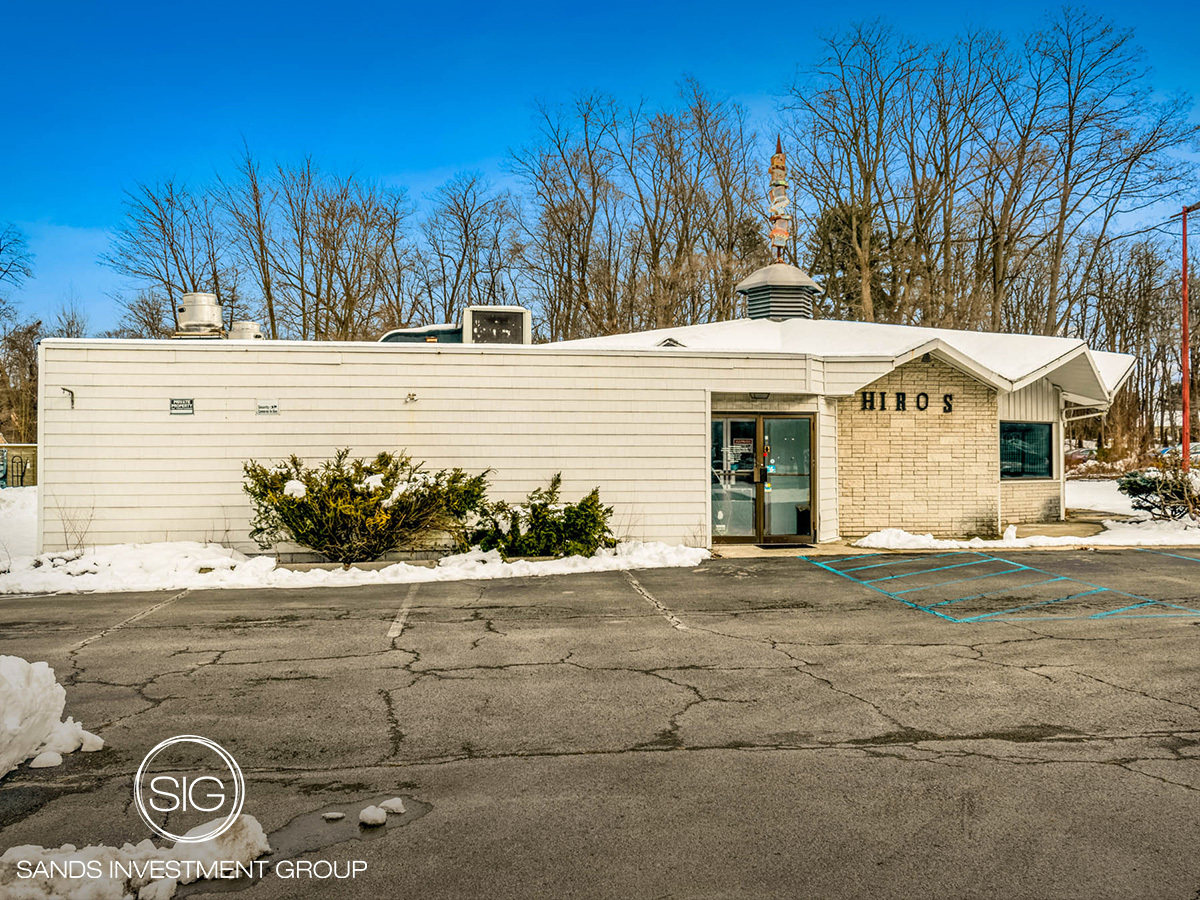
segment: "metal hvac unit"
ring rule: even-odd
[[[222,317],[222,308],[215,294],[204,292],[191,292],[184,294],[180,300],[176,310],[178,329],[172,336],[176,338],[223,338]]]
[[[463,311],[462,328],[462,343],[467,344],[531,344],[531,318],[530,311],[522,307],[514,306],[470,306]]]

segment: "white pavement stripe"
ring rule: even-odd
[[[627,569],[624,574],[626,578],[634,589],[653,605],[675,629],[684,631],[689,629],[674,614],[671,610],[650,594]]]
[[[67,653],[74,653],[105,636],[125,626],[141,619],[164,607],[188,593],[189,589],[184,589],[163,601],[148,608],[120,622],[115,625],[89,637],[72,646]]]
[[[404,603],[392,623],[387,634],[388,639],[393,639],[401,635],[405,626],[406,620],[414,600],[417,588],[417,584],[409,584],[409,586]]]

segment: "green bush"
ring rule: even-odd
[[[601,548],[611,548],[617,544],[608,524],[613,510],[601,504],[598,487],[575,504],[560,503],[561,472],[553,476],[547,488],[538,488],[531,492],[524,503],[514,506],[502,501],[484,505],[479,512],[479,522],[466,538],[466,545],[477,545],[484,550],[498,549],[505,559],[520,556],[592,556]]]
[[[448,534],[457,545],[462,543],[467,521],[484,505],[488,472],[471,477],[460,469],[426,472],[406,454],[381,452],[372,461],[348,460],[348,448],[314,468],[307,468],[296,455],[270,469],[252,460],[244,464],[245,491],[251,498],[255,510],[250,536],[264,549],[286,539],[318,552],[331,561],[345,563],[375,560],[392,550],[425,546],[438,534]]]
[[[1180,519],[1185,517],[1200,518],[1200,480],[1182,469],[1181,457],[1176,453],[1166,458],[1156,467],[1133,471],[1121,477],[1118,482],[1118,490],[1131,498],[1131,505],[1136,509],[1148,512],[1156,519]]]

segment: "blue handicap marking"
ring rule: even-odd
[[[1015,621],[1195,617],[1200,616],[1200,609],[1117,590],[977,551],[970,550],[928,554],[877,553],[843,558],[798,557],[819,568],[898,601],[907,607],[949,622],[964,624]],[[1002,570],[978,575],[970,574],[972,567],[989,564],[999,565]],[[936,576],[936,582],[911,586],[922,576]],[[938,596],[923,603],[918,596],[926,591]],[[1037,596],[1019,597],[1019,593],[1032,590]],[[1200,557],[1178,556],[1199,563]],[[842,567],[846,562],[856,562],[854,566]],[[953,588],[946,597],[945,588]]]

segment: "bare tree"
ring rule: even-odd
[[[420,228],[422,239],[414,260],[422,314],[431,322],[455,322],[465,306],[516,303],[518,298],[514,269],[517,252],[516,215],[513,201],[509,193],[495,191],[480,172],[468,172],[456,175],[429,196],[429,207]]]
[[[1179,191],[1189,170],[1173,152],[1194,144],[1200,133],[1200,126],[1187,122],[1189,104],[1183,97],[1157,102],[1146,85],[1144,53],[1135,45],[1132,30],[1116,30],[1109,21],[1082,9],[1064,8],[1035,40],[1035,51],[1051,74],[1048,136],[1054,161],[1055,197],[1050,212],[1050,279],[1045,306],[1044,333],[1056,334],[1070,314],[1074,297],[1063,297],[1063,265],[1073,239],[1087,229],[1095,234],[1094,250],[1084,263],[1089,272],[1105,242],[1114,219],[1146,208]]]
[[[109,267],[164,296],[171,304],[173,326],[178,328],[177,303],[184,292],[215,292],[220,303],[224,298],[223,288],[237,278],[231,271],[226,232],[218,218],[216,202],[206,192],[196,193],[170,178],[156,185],[142,184],[126,194],[124,222],[114,233],[109,251],[101,259]]]
[[[859,314],[865,321],[875,321],[877,301],[873,289],[878,211],[885,189],[886,174],[901,119],[900,95],[922,51],[896,35],[891,28],[877,21],[852,27],[847,33],[824,40],[825,55],[804,80],[794,83],[785,105],[793,114],[792,137],[799,150],[797,181],[816,206],[817,212],[839,208],[847,220],[848,234],[859,281]]]
[[[87,337],[89,330],[89,320],[80,298],[73,286],[69,286],[65,291],[56,309],[53,322],[49,331],[49,336],[57,337],[76,338]]]

